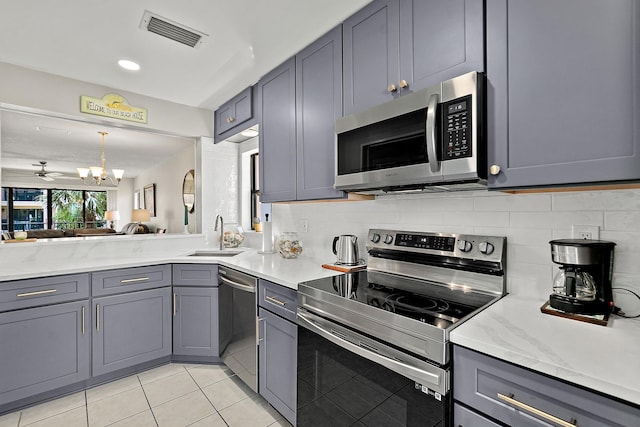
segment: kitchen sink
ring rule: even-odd
[[[217,250],[214,250],[210,251],[197,251],[194,253],[188,255],[188,256],[207,257],[230,257],[235,256],[243,252],[241,251]]]

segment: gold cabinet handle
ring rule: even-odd
[[[401,88],[403,89],[408,87],[408,82],[404,79],[399,82],[400,89]]]
[[[149,280],[149,277],[139,277],[141,278],[127,279],[121,280],[121,284],[127,283],[131,283],[145,281]]]
[[[269,296],[265,296],[265,299],[268,301],[284,307],[286,304],[286,302],[281,301],[277,299],[274,297]]]
[[[227,123],[231,123],[235,121],[236,120],[232,117],[228,117],[226,120]]]
[[[500,173],[501,169],[499,165],[491,165],[489,171],[491,175],[497,175]]]
[[[24,297],[40,295],[48,294],[57,292],[57,290],[55,289],[49,289],[51,290],[46,290],[30,292],[26,293],[17,294],[16,296],[19,297]]]
[[[100,307],[98,303],[96,306],[96,330],[99,331],[100,331]]]
[[[528,412],[538,416],[548,421],[556,424],[563,427],[577,427],[578,425],[576,420],[572,420],[569,422],[540,410],[524,403],[514,399],[514,394],[511,393],[507,395],[505,395],[497,392],[497,397],[501,400],[511,405]]]
[[[83,336],[85,333],[85,308],[86,307],[82,306],[81,311],[81,330]]]
[[[177,313],[177,302],[176,304],[177,294],[175,293],[173,293],[173,316],[175,317]]]
[[[395,85],[393,84],[389,84],[388,89],[387,87],[388,92],[392,93],[397,91],[397,89]]]

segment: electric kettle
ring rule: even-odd
[[[351,266],[359,265],[359,258],[357,240],[357,236],[353,235],[340,235],[333,238],[332,249],[337,258],[336,264]]]

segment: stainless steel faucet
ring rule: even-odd
[[[223,245],[224,233],[224,225],[223,218],[219,213],[216,217],[215,222],[214,231],[218,231],[218,223],[220,223],[220,238],[219,249],[222,250],[224,249]]]

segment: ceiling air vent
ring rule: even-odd
[[[208,35],[171,20],[162,17],[150,11],[145,11],[142,20],[140,24],[140,28],[178,42],[191,47],[196,48],[205,41]]]

